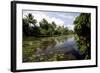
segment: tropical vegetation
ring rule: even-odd
[[[50,22],[46,19],[44,18],[40,21],[39,21],[33,17],[35,16],[30,13],[29,14],[24,17],[23,17],[22,21],[23,25],[23,62],[32,62],[49,61],[54,61],[71,60],[77,60],[90,59],[91,57],[91,14],[89,13],[80,13],[80,15],[76,17],[73,23],[74,25],[74,30],[69,30],[68,27],[60,26],[57,25],[54,21]],[[66,54],[59,52],[61,53],[55,52],[57,53],[50,52],[50,55],[46,55],[43,53],[38,53],[38,55],[36,51],[39,50],[38,52],[42,50],[42,51],[49,47],[50,49],[50,46],[53,50],[54,45],[57,45],[55,44],[59,42],[63,43],[61,42],[66,42],[66,40],[70,37],[72,36],[69,36],[70,34],[75,37],[75,39],[77,42],[79,53],[80,54],[76,54],[78,57],[75,57],[73,52],[73,54],[69,53],[70,54]],[[82,57],[79,57],[80,55]],[[41,48],[38,48],[39,47]],[[36,54],[33,54],[34,53]]]

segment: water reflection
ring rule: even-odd
[[[31,50],[27,53],[23,53],[23,62],[33,62],[48,61],[58,61],[71,60],[75,60],[79,59],[77,60],[81,59],[81,57],[80,53],[78,49],[78,45],[73,35],[69,35],[69,36],[52,37],[48,37],[44,38],[34,39],[34,41],[25,40],[27,41],[22,43],[24,43],[23,45],[24,47],[23,46],[23,51],[26,51],[24,50],[29,49],[25,47],[25,43],[26,43],[27,47],[30,46],[31,46]],[[31,54],[28,54],[29,53]]]

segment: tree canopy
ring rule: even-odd
[[[54,36],[54,35],[65,35],[68,34],[68,32],[69,31],[67,27],[64,27],[64,26],[57,26],[57,24],[53,21],[51,23],[49,22],[44,18],[40,21],[38,22],[30,12],[27,16],[23,18],[23,35],[26,35],[26,36]],[[37,25],[37,24],[39,24]],[[39,25],[39,26],[38,26]]]
[[[90,58],[90,47],[91,43],[90,45],[91,41],[90,42],[91,38],[91,14],[89,13],[81,13],[75,20],[74,22],[75,26],[74,28],[75,32],[76,33],[78,37],[78,41],[80,45],[80,51],[84,53],[82,54],[86,54],[86,57],[89,58]]]

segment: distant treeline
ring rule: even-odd
[[[74,33],[73,32],[72,30],[68,30],[68,28],[63,26],[57,26],[57,25],[53,20],[51,23],[49,22],[44,18],[39,22],[38,23],[37,19],[34,19],[34,16],[30,13],[22,19],[23,21],[23,35],[26,36],[48,36],[61,35],[66,35],[70,33]]]

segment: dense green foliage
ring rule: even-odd
[[[91,56],[90,55],[90,47],[91,43],[90,45],[91,40],[90,42],[91,38],[91,14],[89,13],[81,13],[80,16],[77,17],[74,22],[75,26],[75,28],[74,28],[76,35],[78,43],[79,41],[80,50],[84,56],[82,57],[84,58],[88,58],[89,60]]]
[[[48,22],[44,17],[40,22],[37,22],[37,20],[33,18],[35,17],[30,13],[25,17],[23,19],[23,35],[30,36],[40,36],[38,37],[43,36],[48,36],[61,35],[65,35],[73,32],[69,30],[67,29],[69,28],[62,26],[57,26],[57,24],[53,21],[52,23]]]
[[[36,19],[34,17],[30,12],[28,15],[24,16],[22,20],[23,22],[23,62],[34,62],[51,61],[56,61],[73,60],[90,59],[91,57],[91,47],[90,49],[91,43],[91,14],[89,13],[82,13],[77,17],[76,17],[74,22],[72,23],[75,24],[74,31],[73,30],[69,30],[68,27],[60,26],[56,25],[58,24],[54,22],[55,21],[50,22],[46,19],[44,18],[40,21],[39,21]],[[77,49],[79,50],[76,50]]]

